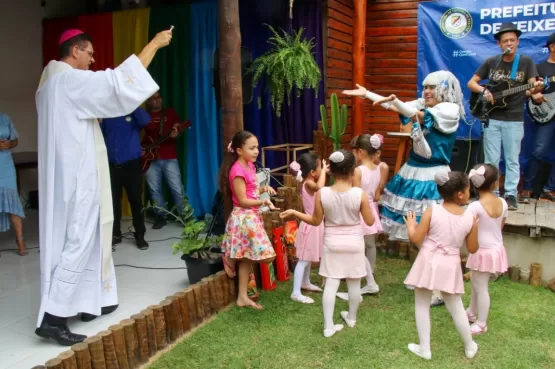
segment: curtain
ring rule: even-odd
[[[196,216],[211,212],[212,202],[217,189],[218,181],[217,175],[221,156],[221,124],[214,91],[214,78],[213,67],[214,53],[219,44],[218,7],[218,0],[206,0],[191,3],[189,35],[190,41],[189,58],[190,58],[188,87],[188,111],[192,124],[187,143],[188,152],[186,169],[188,178],[186,190],[189,200],[195,211]]]
[[[114,66],[118,66],[132,54],[138,54],[149,41],[148,36],[150,9],[147,8],[113,12],[112,14],[113,38],[113,46]],[[122,201],[122,216],[130,216],[132,215],[126,192],[123,190]]]
[[[149,28],[150,8],[143,8],[132,10],[120,11],[112,13],[113,31],[113,45],[114,63],[116,66],[120,64],[131,55],[140,53],[149,40]]]
[[[114,67],[112,20],[112,13],[103,13],[77,17],[45,20],[43,23],[43,63],[45,67],[51,60],[59,60],[59,48],[58,41],[61,35],[66,29],[77,28],[90,35],[93,42],[95,63],[91,64],[91,70],[96,71]]]
[[[162,97],[164,106],[171,107],[176,110],[181,120],[184,121],[188,119],[188,103],[189,41],[190,37],[189,32],[190,21],[189,12],[189,4],[181,4],[168,7],[151,7],[149,23],[149,39],[153,38],[158,32],[168,29],[174,25],[172,41],[169,46],[159,50],[149,68],[149,72],[160,87],[160,93]],[[187,149],[186,145],[188,133],[187,129],[177,140],[177,149],[183,184],[187,189],[187,172],[186,168],[187,158]],[[166,188],[165,196],[170,207],[174,206]],[[192,122],[192,124],[203,124],[204,122]]]
[[[95,62],[92,64],[90,69],[94,71],[103,70],[114,67],[113,38],[112,13],[101,13],[77,17],[77,28],[87,33],[92,37],[93,45],[95,51],[94,56]]]
[[[261,147],[285,143],[313,143],[313,132],[316,128],[319,117],[319,105],[325,102],[324,91],[324,81],[323,76],[317,96],[313,90],[304,90],[300,98],[296,98],[296,88],[291,92],[291,101],[289,107],[285,98],[281,117],[277,118],[273,112],[263,81],[256,87],[253,94],[253,101],[249,104],[244,106],[244,121],[245,129],[252,131],[258,138]],[[277,4],[265,4],[273,6],[264,6],[255,0],[241,0],[240,5],[240,17],[242,42],[252,53],[253,60],[271,48],[267,41],[271,34],[265,23],[272,25],[276,30],[283,29],[288,32],[304,27],[303,38],[314,38],[316,45],[313,51],[315,59],[323,74],[323,41],[321,17],[323,5],[320,0],[296,0],[293,9],[293,21],[289,19],[288,2]],[[266,156],[266,166],[270,168],[285,165],[285,155],[268,152]]]

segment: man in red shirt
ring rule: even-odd
[[[166,180],[172,195],[177,213],[181,213],[184,193],[179,166],[177,158],[176,145],[176,138],[178,134],[176,126],[180,121],[178,114],[173,108],[162,108],[162,99],[160,93],[158,91],[146,101],[146,109],[149,113],[151,117],[150,123],[144,128],[145,132],[143,139],[143,146],[147,146],[158,141],[161,138],[168,136],[164,141],[160,143],[156,156],[152,161],[149,168],[146,173],[146,181],[154,206],[165,208],[166,203],[162,191],[162,177]],[[167,224],[165,211],[155,210],[157,216],[153,229],[160,229]]]

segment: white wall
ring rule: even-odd
[[[85,0],[44,0],[45,7],[41,6],[41,0],[10,0],[1,2],[0,9],[0,47],[2,56],[0,60],[0,111],[10,115],[19,133],[19,146],[13,151],[37,151],[37,121],[34,95],[42,70],[42,19],[84,14],[86,7]],[[25,197],[25,191],[38,188],[36,171],[25,170],[20,176],[22,191]]]

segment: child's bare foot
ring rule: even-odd
[[[222,258],[224,265],[224,267],[225,271],[229,278],[234,278],[236,274],[235,268],[236,262],[236,261],[230,258],[227,255],[223,255]]]
[[[236,302],[237,306],[240,307],[246,307],[251,308],[257,310],[262,310],[263,308],[263,306],[253,301],[248,298],[244,299],[242,298],[238,298]]]
[[[24,242],[23,243],[23,239],[18,239],[16,240],[18,247],[18,253],[21,257],[22,256],[28,255],[28,251]]]

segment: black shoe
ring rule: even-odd
[[[509,195],[505,197],[508,207],[508,210],[513,210],[513,211],[518,209],[518,206],[517,201],[515,197],[511,195]]]
[[[116,248],[115,246],[121,243],[122,243],[122,236],[113,236],[112,239],[112,251],[114,252]]]
[[[155,222],[153,226],[153,229],[160,229],[164,227],[167,223],[166,219],[161,217],[158,217]]]
[[[135,239],[137,247],[141,250],[146,250],[149,248],[149,244],[145,241],[144,236],[144,235],[135,234]]]
[[[89,322],[97,318],[98,316],[92,314],[84,313],[80,313],[81,317],[80,318],[82,322]],[[102,307],[101,312],[102,315],[107,315],[111,313],[117,309],[118,305],[114,305],[110,306]]]
[[[72,333],[66,325],[58,326],[52,326],[43,321],[41,326],[35,330],[35,334],[45,339],[53,339],[63,346],[71,346],[75,344],[83,342],[88,336],[77,334]]]

